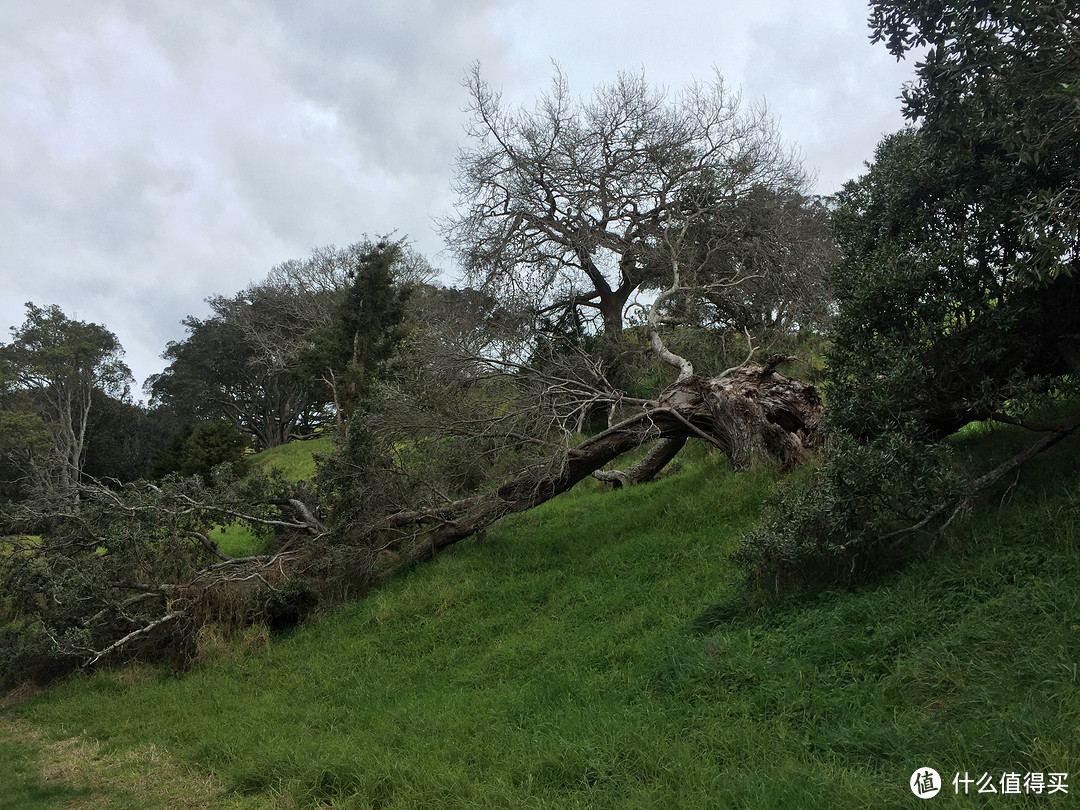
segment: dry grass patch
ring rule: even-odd
[[[0,715],[0,738],[17,745],[29,754],[41,788],[67,788],[78,794],[58,805],[70,810],[138,810],[156,808],[163,810],[200,810],[204,808],[220,808],[230,810],[252,810],[256,808],[279,808],[283,810],[296,807],[289,799],[269,796],[245,797],[235,794],[216,776],[181,765],[166,752],[151,743],[131,751],[110,751],[97,740],[80,736],[50,741],[39,729],[27,722]],[[46,806],[58,806],[50,801]]]

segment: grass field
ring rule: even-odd
[[[907,785],[915,768],[933,767],[948,784],[930,806],[1061,807],[1080,791],[1080,569],[1080,446],[1072,441],[988,496],[931,556],[868,587],[797,594],[763,608],[739,599],[729,554],[775,486],[767,470],[735,475],[721,458],[704,458],[680,475],[628,491],[575,493],[516,517],[380,590],[370,598],[264,646],[250,645],[180,678],[141,669],[97,673],[0,713],[1,730],[26,744],[1,746],[0,807],[181,807],[532,808],[854,808],[924,806]],[[953,795],[953,773],[1069,773],[1069,795]],[[958,456],[986,462],[1022,440],[1014,432],[973,433],[956,443]],[[172,777],[144,788],[140,772],[148,757],[166,762]],[[56,774],[57,749],[92,751]],[[91,776],[118,773],[111,783]]]
[[[312,478],[316,469],[316,456],[320,454],[330,454],[333,449],[333,439],[328,435],[319,438],[293,442],[261,452],[252,457],[253,465],[267,472],[273,469],[280,470],[289,480],[302,480]]]

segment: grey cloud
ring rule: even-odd
[[[512,101],[530,102],[551,78],[550,57],[562,63],[577,93],[624,70],[644,67],[650,79],[677,88],[719,66],[733,83],[770,100],[789,137],[801,141],[824,175],[841,176],[867,159],[895,102],[882,94],[881,55],[865,46],[865,8],[856,0],[831,0],[813,6],[782,0],[751,4],[697,0],[685,3],[488,0],[394,2],[333,0],[52,0],[8,3],[0,33],[0,182],[0,325],[22,323],[22,302],[57,303],[70,314],[104,323],[120,335],[139,378],[160,369],[159,354],[168,340],[182,338],[181,317],[206,314],[205,296],[231,293],[264,276],[273,265],[327,243],[347,244],[362,236],[397,229],[435,260],[442,244],[431,223],[453,204],[449,181],[464,122],[462,76],[475,60]]]
[[[834,0],[830,3],[792,5],[791,11],[798,19],[779,17],[752,28],[753,49],[748,56],[747,71],[754,88],[767,88],[767,100],[772,111],[780,117],[783,132],[803,148],[808,164],[818,171],[820,191],[831,194],[846,180],[858,175],[882,134],[904,126],[897,97],[903,83],[912,76],[910,63],[896,63],[883,47],[870,44],[862,4],[848,0]]]

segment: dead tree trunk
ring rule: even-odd
[[[612,484],[613,488],[622,488],[650,481],[672,461],[686,443],[687,436],[678,436],[657,441],[643,458],[632,466],[622,470],[597,470],[592,473],[593,477],[603,482]]]
[[[755,457],[776,459],[785,469],[796,466],[821,444],[821,399],[815,387],[777,373],[772,364],[743,366],[711,379],[692,376],[673,384],[662,396],[639,413],[573,447],[552,464],[527,470],[492,492],[431,509],[393,514],[374,530],[382,547],[393,553],[393,560],[379,575],[384,579],[487,527],[505,515],[525,511],[561,494],[623,453],[648,442],[661,439],[658,449],[647,456],[641,471],[659,472],[688,438],[702,438],[729,455],[736,469],[745,469]]]

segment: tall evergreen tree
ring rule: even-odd
[[[330,324],[314,331],[305,362],[309,375],[324,385],[335,405],[339,422],[347,424],[353,413],[367,398],[378,375],[390,360],[405,334],[405,304],[410,293],[410,286],[399,283],[397,268],[404,256],[405,248],[402,242],[381,240],[359,257],[350,275],[351,282]]]

